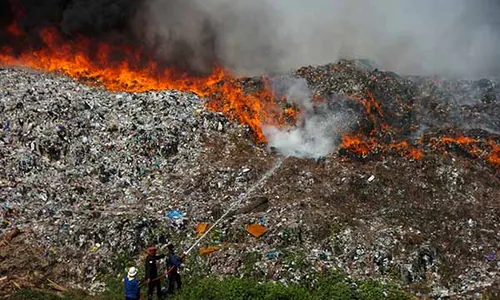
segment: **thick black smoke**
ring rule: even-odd
[[[3,0],[1,6],[0,15],[3,27],[4,26],[15,21],[20,27],[31,39],[35,36],[38,36],[40,30],[46,28],[51,27],[58,28],[60,32],[70,39],[78,34],[82,34],[91,37],[101,38],[111,34],[115,35],[119,34],[130,39],[132,38],[129,24],[130,19],[138,9],[143,1],[131,0],[46,0],[42,1],[36,0]]]
[[[0,0],[0,28],[17,18],[21,26],[30,35],[22,39],[10,37],[0,29],[0,45],[16,45],[20,48],[39,44],[37,30],[54,25],[68,40],[77,39],[82,35],[91,37],[96,41],[105,41],[115,44],[125,42],[135,47],[145,48],[160,62],[193,72],[208,72],[212,66],[219,64],[243,74],[281,73],[300,66],[333,62],[343,58],[359,58],[372,60],[380,68],[406,74],[455,76],[465,77],[498,76],[500,72],[500,2],[496,0],[379,0],[169,0]]]
[[[0,26],[5,26],[10,22],[12,21],[12,13],[10,3],[6,1],[0,1]]]
[[[0,47],[9,46],[20,52],[28,48],[35,48],[44,46],[40,38],[40,30],[48,28],[56,28],[67,41],[73,41],[84,36],[96,43],[106,42],[115,45],[119,43],[146,50],[148,55],[154,55],[157,62],[164,65],[173,66],[181,70],[197,74],[209,72],[213,66],[217,64],[218,59],[215,53],[215,33],[207,15],[198,10],[196,17],[198,22],[202,21],[204,26],[201,35],[197,36],[197,44],[193,44],[189,35],[175,34],[167,37],[161,33],[163,29],[158,28],[159,24],[149,22],[153,8],[158,6],[158,1],[138,0],[17,0],[7,1],[3,0],[0,5],[0,14],[2,30],[0,28]],[[168,12],[184,18],[194,10],[187,5],[190,1],[167,0],[162,2],[162,13],[167,17]],[[20,39],[7,32],[6,27],[13,22],[17,23],[26,35]],[[177,24],[170,24],[173,30]]]

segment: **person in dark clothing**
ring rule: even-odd
[[[174,291],[174,285],[177,284],[177,290],[181,290],[182,283],[180,275],[178,271],[182,263],[182,257],[177,256],[174,251],[174,247],[171,243],[168,246],[169,251],[168,256],[168,268],[170,272],[168,274],[168,293],[173,295]]]
[[[140,298],[140,286],[139,282],[135,277],[137,273],[137,269],[135,267],[131,267],[128,272],[127,277],[126,275],[124,279],[125,285],[125,300],[139,300]]]
[[[162,299],[161,286],[161,282],[160,284],[161,279],[156,279],[160,276],[158,274],[156,261],[165,257],[165,255],[156,255],[157,247],[150,247],[148,250],[148,255],[146,258],[145,265],[146,281],[148,285],[148,300],[152,299],[155,288],[157,292],[158,299]]]

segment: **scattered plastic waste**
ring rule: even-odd
[[[494,260],[496,256],[496,254],[497,253],[493,252],[491,253],[490,253],[485,256],[486,260],[490,262]]]
[[[167,217],[170,219],[184,219],[185,215],[180,212],[177,210],[174,210],[167,212]]]
[[[469,81],[450,81],[439,85],[424,77],[418,86],[411,86],[412,77],[402,79],[386,72],[357,70],[347,61],[332,65],[301,68],[296,74],[304,78],[321,95],[363,95],[368,88],[373,92],[378,104],[347,99],[325,103],[342,108],[345,100],[349,111],[372,112],[377,124],[370,118],[362,118],[359,127],[373,129],[374,142],[394,143],[401,134],[411,138],[432,154],[435,146],[449,151],[448,159],[441,159],[443,149],[416,164],[398,156],[371,145],[371,138],[364,143],[354,140],[348,152],[343,148],[324,161],[312,165],[308,160],[292,159],[263,185],[256,176],[266,170],[276,155],[253,143],[249,129],[203,107],[203,100],[194,94],[171,91],[139,93],[118,93],[83,85],[65,77],[20,70],[0,70],[0,105],[2,128],[0,133],[0,200],[2,205],[0,235],[16,228],[28,228],[34,233],[21,236],[41,249],[51,249],[46,256],[68,267],[64,273],[85,287],[99,274],[115,272],[117,253],[133,258],[152,243],[170,240],[181,241],[178,249],[185,249],[196,237],[192,230],[174,231],[168,227],[172,223],[167,211],[174,206],[191,230],[199,220],[216,220],[223,215],[233,196],[246,195],[251,188],[259,198],[245,199],[206,241],[210,245],[223,245],[224,252],[210,257],[214,274],[241,275],[241,257],[250,253],[260,258],[252,266],[263,274],[276,267],[274,279],[287,283],[299,281],[318,265],[328,269],[339,268],[358,279],[364,276],[382,276],[385,269],[394,270],[403,281],[413,282],[439,271],[435,264],[450,262],[477,273],[449,287],[451,293],[467,293],[483,289],[493,275],[490,260],[496,264],[497,256],[487,252],[459,261],[440,259],[439,255],[451,257],[462,254],[451,247],[437,255],[421,252],[423,246],[453,243],[457,237],[481,252],[495,243],[495,212],[479,195],[494,195],[499,187],[491,179],[499,176],[484,161],[497,159],[494,151],[500,123],[496,122],[500,84],[487,80],[488,89],[477,88]],[[482,218],[473,221],[473,230],[489,234],[470,234],[470,227],[460,214],[435,222],[422,222],[429,209],[439,212],[451,203],[459,211],[481,211]],[[438,144],[442,137],[456,134],[450,116],[465,119],[454,123],[487,129],[472,132],[480,144]],[[264,239],[247,239],[248,219],[262,227],[254,236],[265,234]],[[356,149],[369,152],[362,164],[340,163],[338,158],[356,161]],[[457,155],[453,149],[470,153],[473,160],[463,156],[465,163],[457,164],[453,160]],[[412,193],[430,200],[412,207]],[[437,124],[450,124],[445,131],[425,131]],[[434,226],[452,233],[429,236]],[[355,226],[333,219],[340,214],[347,220],[353,218]],[[476,171],[466,167],[468,162],[480,163]],[[273,261],[275,249],[280,249],[280,263]],[[441,283],[430,278],[437,291]],[[485,138],[486,134],[495,138],[490,144]],[[464,128],[461,133],[471,135],[470,129]],[[243,85],[256,86],[251,79]],[[384,222],[389,216],[395,223]]]
[[[186,225],[186,222],[187,220],[184,214],[177,210],[172,210],[168,212],[167,212],[166,216],[170,221],[170,225],[178,229],[181,228]]]
[[[280,253],[276,251],[272,251],[274,252],[270,252],[266,254],[266,257],[271,260],[277,259],[279,257]]]

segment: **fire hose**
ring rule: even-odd
[[[182,261],[207,235],[214,228],[235,208],[253,192],[257,187],[271,176],[282,164],[289,156],[281,158],[275,163],[275,165],[264,174],[259,181],[258,181],[247,190],[246,193],[240,194],[236,201],[229,207],[227,211],[194,242],[180,257]],[[158,277],[142,283],[141,285],[159,280],[165,277],[174,270],[177,266],[171,266],[168,270]]]

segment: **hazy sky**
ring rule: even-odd
[[[407,73],[435,73],[455,75],[471,75],[494,74],[500,71],[500,55],[499,6],[498,2],[489,0],[421,0],[417,1],[411,0],[312,0],[308,1],[292,0],[267,0],[282,16],[284,21],[280,27],[280,34],[291,36],[292,42],[283,65],[296,65],[322,63],[333,61],[341,57],[350,58],[365,58],[373,60],[383,67]]]

